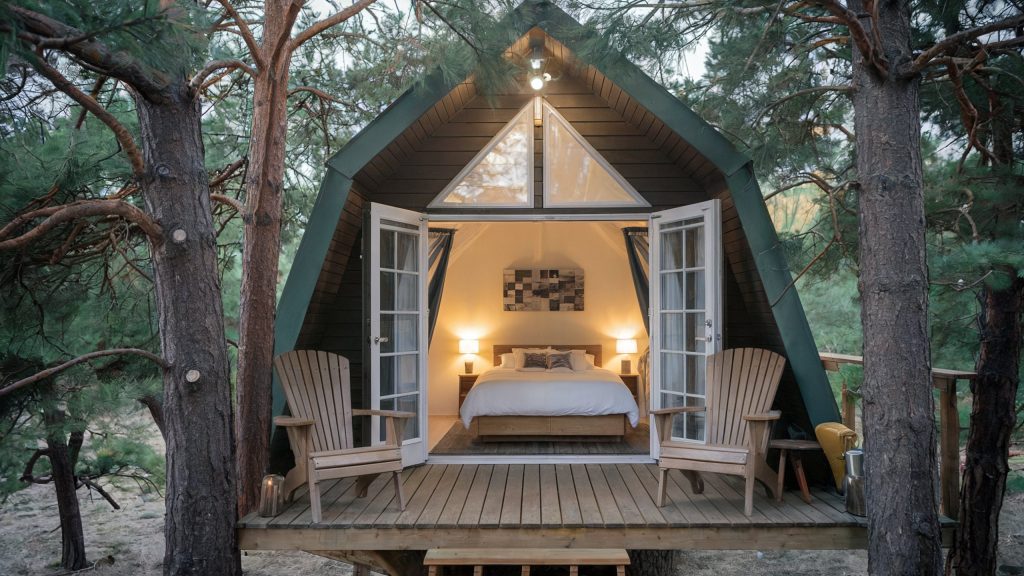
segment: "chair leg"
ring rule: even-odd
[[[668,470],[664,468],[659,468],[659,484],[657,496],[657,505],[659,508],[664,506],[664,501],[667,489],[667,478]]]
[[[704,485],[703,480],[699,473],[699,472],[691,470],[684,470],[683,473],[685,477],[689,480],[692,490],[696,494],[702,494],[704,490]]]
[[[755,477],[752,469],[749,470],[745,476],[745,493],[744,512],[747,517],[752,515],[753,508],[752,504],[754,487],[755,481]]]
[[[399,502],[400,511],[404,511],[406,507],[406,504],[403,486],[401,477],[399,472],[393,472],[393,480],[395,487],[396,492]]]
[[[357,477],[356,484],[356,492],[357,498],[362,498],[366,496],[370,485],[377,476],[377,474],[373,474],[371,475],[366,475]]]
[[[321,504],[320,497],[320,493],[317,481],[316,472],[313,466],[307,466],[308,472],[308,484],[312,518],[314,524],[321,522],[322,518]]]

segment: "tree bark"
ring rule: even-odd
[[[268,469],[272,410],[272,367],[279,259],[281,240],[281,223],[287,130],[286,113],[290,54],[287,11],[292,0],[266,0],[263,34],[267,66],[255,77],[253,115],[249,155],[250,163],[245,185],[248,212],[243,236],[238,363],[236,435],[240,449],[237,455],[239,515],[245,515],[258,505],[260,481]],[[272,57],[276,50],[280,55]]]
[[[676,557],[676,551],[672,550],[628,550],[631,563],[626,572],[631,576],[672,576]]]
[[[236,511],[231,389],[208,179],[201,136],[199,100],[191,93],[184,78],[172,80],[156,102],[141,96],[136,98],[145,165],[140,184],[147,212],[167,231],[165,242],[151,245],[156,303],[162,354],[168,365],[163,374],[164,396],[163,406],[167,451],[167,476],[164,575],[236,575],[241,573],[235,526]]]
[[[853,43],[854,108],[860,207],[859,224],[864,370],[863,397],[866,491],[869,537],[869,572],[873,574],[940,575],[942,568],[938,513],[935,430],[927,323],[928,275],[925,251],[925,219],[920,148],[919,77],[903,78],[894,73],[882,74]],[[890,71],[912,59],[910,47],[910,7],[907,1],[873,2],[876,18],[873,24]],[[862,1],[848,2],[853,13],[871,15]],[[873,20],[865,15],[859,21],[870,28]]]
[[[60,521],[62,547],[61,560],[61,567],[67,570],[81,570],[87,566],[82,519],[77,494],[74,463],[70,453],[64,428],[65,417],[62,411],[47,409],[44,414],[47,428],[47,456],[50,462],[52,482],[55,490]]]
[[[1002,290],[984,289],[980,297],[983,306],[979,316],[980,338],[980,351],[976,366],[977,376],[971,387],[973,398],[970,429],[967,442],[965,470],[960,496],[960,515],[956,543],[950,554],[950,566],[961,576],[995,575],[997,566],[999,516],[1006,485],[1010,440],[1016,421],[1016,397],[1019,384],[1020,357],[1022,344],[1022,317],[1024,313],[1024,280],[1015,277],[1010,286]]]

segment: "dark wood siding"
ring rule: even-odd
[[[631,123],[604,98],[590,91],[581,79],[566,77],[549,85],[544,96],[600,154],[650,202],[654,210],[707,200],[704,183],[690,176],[670,155],[672,151],[661,146],[639,127]],[[375,201],[422,211],[523,107],[529,104],[534,94],[523,92],[493,96],[476,95],[462,109],[420,141],[416,152],[406,158],[400,167],[372,192]],[[543,128],[535,127],[534,211],[543,210]]]

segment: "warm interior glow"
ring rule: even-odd
[[[636,339],[620,339],[616,341],[616,352],[620,354],[630,354],[637,353],[638,349],[638,344]]]
[[[479,351],[479,340],[459,340],[459,352],[462,354],[477,354]]]

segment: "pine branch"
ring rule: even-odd
[[[137,225],[156,243],[162,242],[162,228],[140,209],[129,203],[119,200],[87,200],[64,205],[37,209],[18,216],[0,230],[0,251],[18,249],[32,242],[61,223],[81,218],[100,216],[119,216]],[[46,216],[44,221],[28,232],[10,239],[2,240],[29,221]]]
[[[901,71],[904,76],[916,74],[928,65],[931,60],[950,49],[962,43],[968,42],[990,33],[1017,28],[1024,25],[1024,13],[1016,16],[962,31],[951,35],[937,42],[918,56],[906,70]],[[982,43],[982,50],[986,45]]]
[[[93,69],[123,81],[150,100],[157,103],[166,100],[165,91],[168,81],[163,74],[148,67],[130,55],[122,51],[114,51],[101,42],[91,39],[78,40],[86,36],[82,31],[40,13],[5,2],[7,12],[17,17],[27,32],[18,35],[21,39],[35,45],[50,44],[58,40],[77,39],[62,49]]]
[[[37,54],[32,60],[33,67],[49,80],[56,88],[70,97],[76,102],[95,116],[111,130],[130,161],[134,175],[139,177],[144,171],[144,163],[142,155],[129,131],[107,110],[92,97],[79,89],[55,68],[49,65],[41,55]]]
[[[243,39],[246,44],[258,70],[266,67],[266,62],[263,56],[262,49],[256,40],[247,22],[239,14],[230,0],[217,0],[224,8],[234,21],[238,28],[238,33]]]
[[[199,71],[195,75],[190,82],[190,88],[194,91],[199,92],[201,88],[205,87],[204,83],[207,78],[214,73],[221,70],[229,71],[236,69],[240,69],[247,73],[250,77],[255,77],[259,71],[242,61],[235,59],[222,59],[212,61],[208,63]]]
[[[0,389],[0,397],[4,397],[17,390],[46,379],[77,365],[97,358],[114,355],[138,355],[150,360],[166,370],[170,365],[161,357],[151,352],[135,348],[116,348],[112,349],[91,352],[72,359],[59,365],[39,372],[33,375],[17,381]]]
[[[292,44],[292,50],[296,49],[307,41],[326,30],[349,19],[373,4],[377,0],[360,0],[360,1],[330,16],[316,22],[297,34],[294,38]]]

